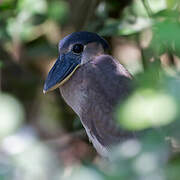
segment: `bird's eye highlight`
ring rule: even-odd
[[[82,52],[84,48],[82,44],[75,44],[72,49],[73,52],[78,54]]]

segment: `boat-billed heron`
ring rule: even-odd
[[[59,88],[62,96],[66,102],[76,113],[80,118],[90,140],[99,154],[103,156],[108,156],[110,147],[124,140],[133,136],[133,134],[121,129],[117,124],[114,117],[115,106],[126,98],[131,91],[131,76],[127,70],[116,60],[112,56],[104,54],[109,47],[107,42],[101,37],[95,33],[82,31],[84,32],[75,32],[62,39],[59,44],[59,56],[54,65],[48,74],[44,87],[44,93]]]

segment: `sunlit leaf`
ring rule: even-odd
[[[142,1],[141,0],[139,1],[140,0],[135,0],[134,2],[133,0],[132,8],[134,13],[139,17],[148,17],[148,14],[145,7],[144,6]]]
[[[176,102],[174,98],[168,95],[161,92],[157,92],[152,90],[153,89],[143,89],[145,90],[140,90],[138,91],[131,97],[128,100],[124,105],[119,111],[118,114],[118,118],[119,122],[122,126],[122,127],[126,128],[130,130],[137,130],[144,129],[152,127],[157,127],[165,125],[170,123],[174,120],[177,115],[177,106]]]
[[[129,22],[125,21],[121,23],[118,27],[118,34],[121,35],[128,35],[136,33],[141,31],[146,28],[148,28],[151,24],[151,20],[146,18],[136,18],[134,22]]]
[[[166,9],[167,5],[166,4],[166,0],[145,0],[147,3],[152,12],[155,13],[164,9]]]
[[[36,25],[33,25],[32,21],[32,17],[27,12],[23,12],[23,10],[17,17],[13,18],[9,18],[7,24],[7,31],[10,36],[13,37],[17,38],[17,37],[24,41],[28,41],[29,40],[34,38],[32,37],[36,37],[33,30],[34,30],[35,26]]]
[[[127,19],[123,21],[108,20],[105,25],[103,29],[100,32],[101,35],[109,35],[113,34],[120,35],[129,35],[137,33],[150,26],[151,25],[151,21],[150,19],[142,18],[136,18],[132,21]]]
[[[42,14],[46,12],[47,8],[47,4],[45,0],[37,0],[39,1],[33,0],[19,0],[18,3],[17,7],[19,11],[20,12],[24,11],[31,14],[36,14],[34,13]]]

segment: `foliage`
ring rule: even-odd
[[[179,131],[180,123],[180,81],[179,77],[180,67],[180,15],[180,0],[145,0],[123,1],[93,1],[47,0],[1,0],[0,5],[0,119],[0,179],[93,179],[98,180],[105,179],[109,180],[122,179],[134,180],[139,179],[178,180],[180,175],[180,135]],[[135,46],[140,55],[138,60],[134,62],[124,61],[124,65],[130,70],[136,65],[140,65],[142,69],[133,73],[135,88],[133,92],[123,104],[119,104],[114,115],[121,127],[136,132],[139,137],[134,140],[125,141],[111,150],[112,157],[110,161],[99,159],[87,142],[87,138],[75,136],[81,134],[82,126],[74,114],[59,97],[59,91],[45,96],[42,93],[43,82],[50,66],[57,57],[57,45],[59,40],[71,31],[85,30],[97,32],[108,40],[112,47],[112,54],[118,44],[114,40],[125,41],[128,45],[128,55],[130,51],[130,45]]]

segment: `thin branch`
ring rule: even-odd
[[[149,17],[151,17],[153,13],[148,2],[148,0],[142,0],[142,2],[144,6]]]

